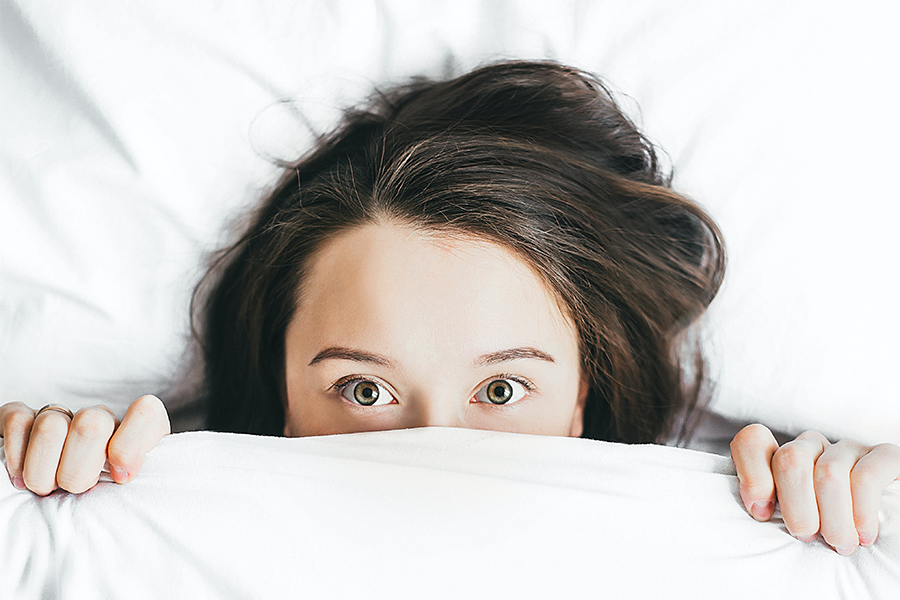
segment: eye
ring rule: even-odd
[[[394,399],[390,392],[383,386],[371,380],[357,379],[343,384],[340,388],[340,393],[342,397],[353,403],[364,406],[376,406],[390,404]]]
[[[494,379],[488,383],[477,391],[475,397],[478,402],[500,405],[510,404],[518,401],[525,397],[532,388],[524,382],[509,378]]]

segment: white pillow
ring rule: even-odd
[[[813,426],[834,437],[900,442],[900,395],[893,369],[898,362],[896,294],[898,247],[892,228],[900,211],[891,177],[899,158],[896,142],[900,129],[893,79],[898,67],[897,4],[871,1],[836,4],[764,2],[497,3],[487,0],[449,3],[325,1],[316,2],[143,0],[131,2],[38,0],[8,3],[3,18],[0,57],[0,154],[0,403],[19,399],[35,406],[52,401],[78,407],[103,401],[122,413],[131,399],[148,392],[163,394],[177,377],[188,332],[187,303],[207,252],[228,240],[230,221],[265,191],[277,174],[271,158],[293,158],[336,121],[341,108],[359,102],[375,84],[403,81],[409,74],[457,74],[497,58],[554,58],[604,75],[651,138],[666,148],[676,169],[675,185],[708,207],[724,231],[731,261],[725,285],[709,315],[709,344],[718,395],[713,408],[727,416],[763,422],[792,433]]]

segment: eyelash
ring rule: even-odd
[[[362,381],[372,381],[388,387],[383,382],[372,377],[359,374],[353,374],[341,378],[330,386],[329,390],[340,395],[346,387],[354,383]],[[531,395],[537,388],[531,381],[519,376],[507,373],[501,373],[493,376],[485,380],[485,385],[493,381],[500,380],[510,380],[521,384]],[[349,403],[354,406],[358,406],[352,403]],[[359,407],[362,408],[371,408],[369,407]]]
[[[334,383],[329,388],[328,390],[340,393],[349,385],[356,382],[367,381],[372,381],[388,387],[381,380],[368,376],[360,374],[355,374],[343,377]]]
[[[530,393],[536,391],[536,386],[528,380],[519,376],[510,374],[497,374],[486,380],[486,384],[496,380],[504,379],[514,381],[521,384]]]

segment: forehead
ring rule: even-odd
[[[577,353],[577,336],[571,321],[562,314],[554,296],[531,267],[508,250],[490,242],[419,231],[407,226],[383,223],[366,225],[337,235],[318,251],[306,271],[295,321],[302,321],[305,335],[322,344],[369,344],[380,348],[389,343],[395,352],[422,352],[425,347],[432,353],[443,347],[479,354],[502,346],[535,345],[562,354]]]

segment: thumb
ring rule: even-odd
[[[125,483],[133,479],[143,465],[146,453],[156,446],[160,439],[171,432],[171,428],[165,407],[160,399],[152,395],[145,395],[133,402],[128,409],[120,425],[110,440],[107,449],[107,455],[112,479],[118,483]]]
[[[773,515],[776,498],[775,485],[771,467],[772,457],[779,446],[770,430],[763,425],[753,424],[745,427],[736,435],[731,444],[731,452],[740,484],[740,494],[746,510],[757,520],[766,521]]]

